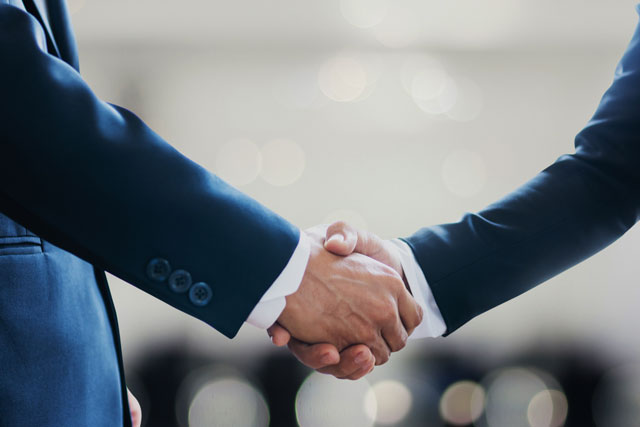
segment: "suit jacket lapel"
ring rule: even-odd
[[[22,0],[3,0],[5,1],[0,1],[2,3],[8,4],[19,8],[23,10],[25,10]]]
[[[79,65],[77,48],[68,9],[65,1],[61,0],[54,1],[46,0],[48,19],[53,37],[56,43],[62,59],[77,70],[79,72]]]
[[[47,39],[47,43],[50,53],[61,58],[60,52],[52,33],[49,22],[49,17],[46,2],[43,0],[22,0],[28,12],[33,14],[43,27]]]

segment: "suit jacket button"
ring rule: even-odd
[[[192,279],[191,275],[188,271],[184,270],[176,270],[168,277],[168,282],[170,289],[174,292],[179,293],[183,293],[188,291],[192,284]]]
[[[154,258],[148,263],[147,268],[147,275],[150,279],[154,281],[161,282],[165,281],[169,276],[171,272],[171,267],[169,263],[166,259],[160,258]]]
[[[192,304],[196,306],[201,307],[206,306],[210,301],[212,297],[212,291],[210,287],[206,283],[202,282],[198,282],[191,287],[189,291],[189,298]]]

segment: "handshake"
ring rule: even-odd
[[[307,267],[298,291],[286,297],[286,307],[274,325],[267,331],[277,347],[286,345],[301,362],[313,369],[342,378],[355,380],[367,374],[377,365],[387,363],[391,353],[402,349],[406,344],[407,338],[422,321],[422,310],[408,290],[398,252],[391,242],[382,240],[374,234],[358,230],[343,222],[337,222],[329,226],[318,226],[306,231],[311,241],[311,251]]]

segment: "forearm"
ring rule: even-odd
[[[465,215],[459,222],[423,229],[407,239],[414,251],[445,319],[448,334],[477,315],[528,290],[580,262],[611,244],[637,222],[640,215],[640,145],[637,140],[640,133],[640,38],[637,32],[616,72],[615,80],[605,95],[594,117],[576,139],[576,153],[563,157],[513,193],[478,213]]]
[[[227,335],[234,334],[262,295],[276,279],[287,263],[297,244],[299,235],[295,227],[180,154],[127,110],[100,101],[73,68],[40,50],[37,41],[37,26],[27,14],[12,7],[0,5],[0,54],[9,60],[3,64],[0,81],[0,122],[4,131],[0,147],[0,199],[2,210],[53,243],[115,274],[159,298],[209,323]],[[189,270],[194,281],[207,282],[213,290],[214,300],[206,307],[193,307],[186,295],[173,293],[166,284],[150,281],[146,271],[147,262],[156,257],[168,259],[173,269]]]

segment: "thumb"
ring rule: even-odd
[[[128,388],[127,390],[128,400],[130,409],[130,413],[133,427],[140,427],[142,420],[142,412],[141,407],[139,403],[135,397]]]
[[[273,324],[267,331],[274,345],[280,347],[284,346],[288,344],[291,338],[290,333],[283,327],[277,323]]]
[[[343,221],[337,221],[327,227],[324,246],[326,250],[336,255],[347,256],[353,253],[358,243],[358,234],[357,230],[345,222]]]
[[[337,221],[327,227],[325,245],[325,249],[337,255],[347,256],[355,252],[376,259],[380,252],[384,252],[384,242],[376,235],[367,231],[358,229],[343,221]]]
[[[360,230],[355,228],[343,221],[339,221],[330,225],[326,231],[326,238],[324,246],[326,250],[337,255],[347,256],[355,252],[372,258],[392,268],[399,273],[402,278],[403,270],[397,251],[392,245],[388,244],[375,234],[364,230]]]

